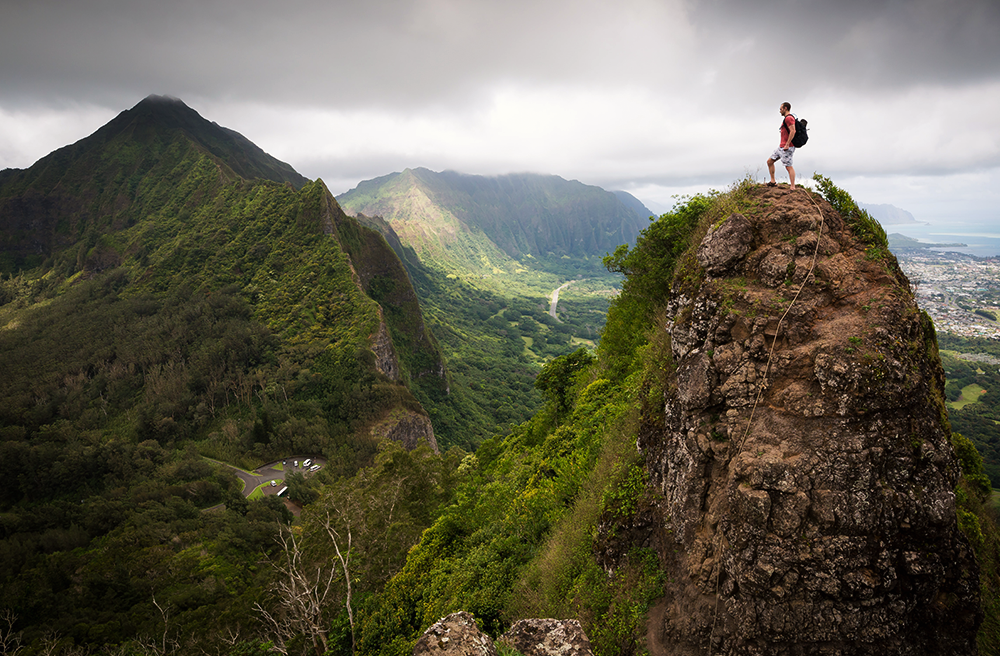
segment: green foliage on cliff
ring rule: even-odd
[[[817,173],[812,176],[823,196],[841,215],[858,238],[869,247],[888,251],[888,239],[884,230],[868,211],[861,208],[846,191],[838,187],[828,178]]]
[[[980,654],[1000,654],[1000,528],[998,524],[998,508],[991,498],[992,488],[983,467],[983,460],[972,442],[958,433],[952,433],[952,443],[961,471],[961,478],[956,489],[956,510],[959,526],[968,539],[980,568],[980,588],[984,618],[977,637]]]
[[[644,270],[648,278],[626,286],[614,301],[595,357],[582,349],[547,363],[535,383],[546,395],[547,403],[532,419],[515,427],[508,435],[490,438],[461,463],[454,503],[448,504],[410,553],[402,570],[378,593],[368,598],[358,611],[358,651],[364,654],[407,654],[422,630],[445,614],[460,609],[472,612],[494,636],[520,616],[579,616],[599,655],[640,653],[645,609],[661,592],[660,568],[655,553],[628,547],[619,556],[600,562],[595,554],[616,551],[634,517],[655,502],[641,469],[635,446],[635,432],[648,385],[645,359],[661,357],[660,346],[650,347],[657,307],[668,296],[654,297],[653,289],[667,289],[674,275],[672,264],[688,245],[688,234],[731,197],[723,193],[689,200],[650,226],[640,237],[634,250],[619,252],[617,262],[657,262]],[[616,576],[608,578],[607,567],[613,567]],[[504,312],[504,321],[519,318]]]

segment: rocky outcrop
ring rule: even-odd
[[[497,656],[497,651],[490,637],[479,630],[472,615],[464,611],[460,611],[451,614],[429,627],[418,641],[413,652],[414,656]]]
[[[578,620],[536,619],[523,619],[514,623],[510,630],[500,637],[499,641],[509,645],[525,656],[594,656],[591,644]]]
[[[517,622],[498,640],[526,656],[593,656],[591,645],[578,620],[536,619],[524,619]],[[480,631],[472,615],[464,610],[450,614],[429,627],[418,641],[413,652],[414,656],[496,656],[497,650],[491,638]]]
[[[954,490],[958,476],[943,399],[944,380],[931,321],[915,305],[908,283],[891,256],[860,243],[838,214],[816,195],[782,188],[756,190],[756,209],[729,217],[709,231],[674,289],[668,312],[674,373],[664,399],[664,420],[643,426],[638,442],[651,478],[664,496],[664,519],[675,544],[661,554],[674,582],[651,616],[648,638],[652,654],[973,654],[978,620],[978,573],[966,540],[957,527]]]
[[[430,419],[425,415],[403,409],[397,408],[371,429],[371,435],[381,440],[391,440],[399,442],[407,449],[411,450],[416,447],[420,440],[425,440],[435,452],[439,450]]]

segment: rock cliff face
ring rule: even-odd
[[[371,432],[372,436],[384,440],[391,440],[399,442],[408,450],[415,448],[420,440],[424,439],[436,453],[439,449],[430,419],[425,415],[410,411],[397,408],[382,420],[372,427]]]
[[[675,539],[661,555],[674,581],[650,617],[649,640],[651,654],[972,654],[979,617],[978,576],[974,558],[956,523],[954,490],[958,476],[942,395],[944,382],[931,321],[916,308],[908,283],[891,256],[882,258],[859,242],[835,210],[809,191],[780,188],[756,190],[756,209],[731,216],[711,229],[675,284],[667,315],[674,369],[665,397],[663,418],[644,426],[638,441],[652,479],[664,494],[663,520]]]
[[[383,311],[380,306],[379,311],[380,320],[378,332],[372,336],[372,350],[375,356],[376,369],[393,381],[399,381],[401,377],[398,358],[397,358],[389,330],[386,324]]]

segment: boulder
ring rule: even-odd
[[[512,647],[525,656],[593,656],[592,647],[578,620],[536,619],[524,619],[517,622],[498,640]]]
[[[698,248],[697,257],[699,263],[709,275],[716,276],[720,275],[732,268],[750,252],[753,239],[753,229],[750,223],[744,216],[734,213],[719,225],[710,230]]]
[[[447,616],[429,627],[418,641],[413,652],[414,656],[497,656],[496,648],[489,636],[480,631],[473,616],[466,611],[458,611]]]

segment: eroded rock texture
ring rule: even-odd
[[[665,497],[664,519],[675,540],[670,554],[661,554],[673,572],[666,599],[651,613],[649,640],[652,654],[974,654],[979,609],[977,568],[967,542],[957,528],[954,491],[958,475],[943,405],[944,380],[931,321],[916,308],[906,280],[893,261],[886,264],[864,249],[831,206],[804,190],[759,189],[757,209],[729,217],[706,236],[696,256],[700,270],[675,289],[668,315],[675,376],[664,400],[665,422],[644,428],[638,440],[651,476]]]

